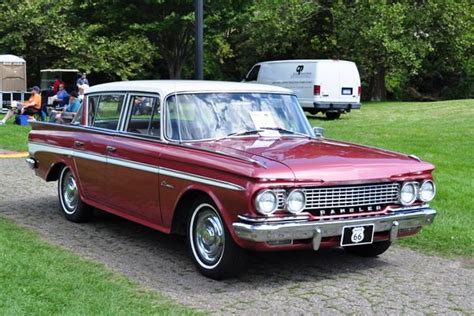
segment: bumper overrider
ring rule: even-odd
[[[432,223],[436,214],[435,210],[426,205],[426,206],[411,207],[396,209],[385,215],[377,215],[379,216],[345,219],[312,221],[306,220],[299,220],[279,222],[264,221],[258,222],[251,222],[251,218],[247,223],[245,217],[239,217],[243,221],[233,223],[233,229],[237,236],[245,240],[257,242],[266,242],[268,243],[289,240],[312,239],[312,245],[314,250],[318,250],[320,246],[322,238],[327,237],[342,236],[343,227],[348,226],[369,225],[374,223],[374,233],[389,232],[390,240],[395,241],[400,230],[405,230],[416,229]]]

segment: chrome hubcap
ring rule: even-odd
[[[67,209],[66,212],[69,213],[73,213],[75,210],[77,206],[78,200],[78,191],[76,182],[71,172],[69,171],[68,171],[63,180],[62,186],[63,198],[64,203]]]
[[[224,231],[221,220],[213,210],[209,209],[205,209],[198,214],[195,226],[195,239],[196,249],[201,259],[207,264],[214,264],[220,260],[224,249]]]

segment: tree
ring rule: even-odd
[[[416,76],[412,76],[407,84],[412,90],[416,90],[424,98],[437,99],[442,98],[474,98],[474,13],[472,1],[460,0],[458,1],[427,1],[419,4],[423,14],[418,16],[416,23],[422,25],[426,33],[425,36],[432,48],[423,61],[419,72]]]
[[[382,2],[369,3],[365,2],[357,2],[350,4],[340,4],[334,9],[335,27],[337,31],[337,43],[342,53],[340,57],[354,60],[361,71],[362,77],[368,84],[368,90],[371,100],[386,100],[387,78],[397,81],[398,85],[410,75],[416,75],[419,71],[425,57],[432,48],[426,37],[427,32],[415,22],[424,13],[420,7],[403,2],[390,3]]]

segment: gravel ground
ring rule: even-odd
[[[76,224],[66,221],[59,212],[56,191],[56,183],[46,183],[36,177],[26,166],[23,159],[0,159],[0,216],[14,220],[18,224],[32,229],[49,242],[71,250],[80,255],[102,263],[113,270],[121,273],[149,288],[157,290],[178,302],[200,309],[221,314],[318,314],[327,315],[352,314],[474,314],[474,270],[472,260],[461,261],[429,256],[395,246],[377,259],[369,259],[354,257],[338,249],[320,251],[286,252],[253,255],[247,270],[240,278],[218,282],[207,279],[198,274],[186,252],[186,244],[183,238],[166,235],[99,211],[90,223]],[[17,193],[21,188],[31,191],[30,197],[19,197]]]

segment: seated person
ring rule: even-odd
[[[56,105],[56,108],[63,108],[68,102],[68,98],[69,96],[67,92],[64,87],[64,84],[60,84],[57,92],[53,98],[53,104]]]
[[[34,86],[31,91],[31,95],[29,99],[22,104],[24,105],[19,105],[16,110],[17,114],[27,115],[31,116],[29,120],[35,120],[32,116],[40,111],[41,107],[41,98],[40,89],[38,86]],[[0,125],[3,125],[15,114],[13,109],[8,111],[5,117],[0,121]]]
[[[150,99],[145,97],[135,97],[133,104],[132,111],[132,115],[144,115],[151,114],[152,107],[150,103]]]
[[[75,113],[80,109],[81,105],[81,103],[78,97],[78,93],[74,91],[70,93],[69,100],[69,104],[62,110],[53,110],[50,115],[50,122],[57,123],[63,123],[62,117],[63,113]]]

